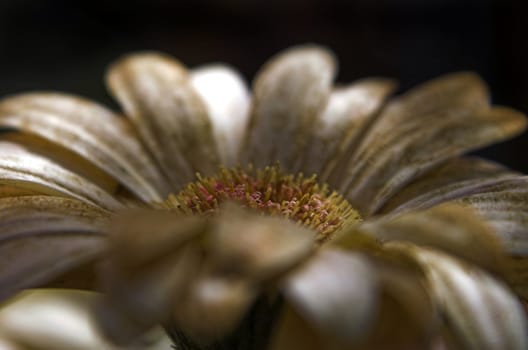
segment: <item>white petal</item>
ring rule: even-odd
[[[235,166],[237,163],[242,141],[246,130],[249,114],[250,98],[250,94],[246,85],[239,73],[229,67],[221,65],[213,65],[199,68],[191,71],[191,83],[206,105],[212,124],[217,147],[222,164],[226,166]]]

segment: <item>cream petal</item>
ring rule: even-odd
[[[347,344],[356,344],[364,339],[373,323],[377,308],[379,282],[374,268],[361,253],[348,253],[338,250],[322,250],[311,260],[288,278],[284,287],[285,297],[299,315],[320,332]]]
[[[516,298],[502,283],[479,269],[463,263],[442,253],[410,246],[396,244],[392,248],[402,250],[415,258],[422,266],[426,274],[428,284],[433,297],[443,311],[446,326],[451,332],[458,346],[464,349],[486,350],[505,349],[528,349],[528,326],[523,305]]]
[[[93,292],[70,290],[37,289],[25,291],[0,308],[0,347],[3,340],[17,346],[11,349],[19,349],[46,350],[50,349],[63,350],[88,350],[99,349],[114,350],[137,349],[154,350],[169,349],[171,342],[160,327],[154,329],[142,339],[129,347],[119,347],[110,343],[99,331],[93,319],[92,307],[99,295]]]
[[[393,80],[379,78],[363,79],[345,87],[335,88],[332,92],[325,109],[317,118],[313,130],[313,139],[307,144],[302,171],[307,174],[317,173],[322,180],[326,181],[329,175],[342,157],[348,157],[354,148],[360,135],[364,132],[368,124],[372,122],[388,95],[394,90],[396,84]]]
[[[455,158],[436,168],[411,183],[400,191],[387,202],[379,212],[379,214],[390,215],[395,215],[406,211],[425,209],[441,203],[449,201],[476,193],[485,192],[490,188],[508,178],[519,176],[514,172],[509,170],[499,164],[474,157],[464,157],[462,158]]]
[[[343,235],[356,235],[358,231],[362,234],[366,234],[380,241],[394,241],[411,242],[418,245],[437,248],[477,264],[493,271],[500,271],[504,264],[503,248],[495,233],[474,211],[460,205],[444,204],[425,211],[411,212],[391,218],[384,217],[367,221],[349,232],[345,232],[335,238],[334,243],[339,244],[339,240],[344,240]]]
[[[344,193],[354,206],[365,217],[373,214],[393,195],[404,185],[442,161],[468,151],[512,137],[524,129],[526,125],[525,117],[521,113],[505,107],[490,107],[483,83],[473,75],[461,73],[439,78],[410,92],[390,103],[366,134],[353,156],[340,167],[329,182],[339,184],[340,193]]]
[[[48,159],[30,151],[22,146],[12,142],[0,140],[0,184],[7,185],[38,192],[44,194],[60,195],[73,198],[108,209],[118,209],[124,206],[108,193],[79,175],[73,173]]]
[[[191,83],[206,105],[211,121],[217,148],[222,164],[229,167],[237,165],[239,155],[247,125],[249,114],[250,98],[250,94],[246,85],[239,73],[230,67],[218,64],[191,70]]]
[[[145,201],[161,201],[168,193],[168,185],[146,151],[138,140],[127,121],[106,108],[88,100],[71,95],[56,93],[29,93],[6,98],[0,102],[0,126],[13,128],[42,137],[73,152],[86,159],[118,180],[136,195]]]
[[[196,171],[208,175],[217,170],[218,160],[211,122],[208,115],[206,106],[193,87],[187,70],[177,61],[167,56],[156,53],[139,53],[123,57],[111,66],[107,75],[107,83],[111,92],[117,99],[129,117],[143,140],[171,180],[173,189],[177,189],[193,179]]]
[[[71,199],[47,196],[25,196],[21,197],[0,198],[0,299],[4,299],[20,289],[31,287],[51,281],[62,273],[93,259],[103,250],[105,238],[102,234],[104,226],[108,218],[108,213],[96,207]]]
[[[251,163],[257,167],[264,167],[279,161],[282,168],[288,172],[295,172],[299,169],[305,147],[309,142],[316,117],[322,112],[330,95],[332,82],[335,72],[336,63],[332,54],[325,49],[317,46],[309,45],[290,49],[280,53],[266,64],[257,76],[254,82],[254,97],[248,132],[245,142],[242,159],[247,163]]]

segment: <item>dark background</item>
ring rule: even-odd
[[[475,70],[489,83],[494,103],[507,105],[528,113],[528,40],[525,20],[528,15],[528,1],[488,0],[364,0],[352,1],[270,0],[266,1],[232,0],[211,2],[194,0],[178,1],[159,0],[143,1],[58,1],[0,0],[0,96],[27,90],[60,90],[87,96],[115,107],[103,85],[102,78],[106,65],[115,58],[129,51],[151,49],[160,50],[173,54],[190,67],[212,61],[225,61],[239,68],[249,81],[263,61],[276,52],[293,44],[316,42],[332,47],[341,61],[338,81],[345,82],[372,75],[398,78],[402,90],[444,73],[460,70]],[[528,135],[479,152],[524,172],[528,172]]]

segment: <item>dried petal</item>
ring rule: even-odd
[[[359,81],[345,87],[335,88],[332,92],[325,109],[317,118],[313,130],[314,136],[303,151],[304,157],[304,163],[301,169],[306,174],[317,173],[322,181],[325,181],[342,157],[349,157],[363,132],[371,122],[389,94],[394,90],[395,82],[388,79],[372,78]]]
[[[77,199],[85,202],[89,204],[94,204],[106,209],[117,209],[123,206],[108,193],[82,177],[39,155],[31,152],[20,145],[7,141],[0,141],[0,184],[13,186],[37,192],[43,194],[60,195]]]
[[[313,124],[317,117],[323,110],[329,97],[336,64],[333,56],[328,50],[315,46],[304,46],[293,48],[279,54],[268,62],[254,80],[254,100],[248,133],[245,142],[243,161],[262,168],[278,161],[286,171],[294,173],[298,171],[302,159],[300,158],[310,140]]]
[[[37,135],[69,150],[84,158],[117,179],[131,191],[146,201],[160,201],[168,194],[167,182],[160,176],[155,164],[137,139],[126,120],[100,105],[82,98],[66,94],[52,93],[28,93],[4,99],[0,103],[0,126],[17,128],[22,131]]]
[[[482,82],[472,74],[455,74],[432,81],[423,87],[419,87],[394,101],[387,107],[369,130],[354,154],[335,175],[330,183],[340,183],[339,189],[360,212],[365,217],[371,215],[381,208],[385,202],[403,186],[435,165],[447,159],[471,150],[512,137],[522,131],[526,125],[525,116],[518,112],[504,107],[489,107]]]
[[[463,157],[450,160],[441,166],[429,172],[411,183],[401,190],[386,203],[379,212],[386,215],[393,215],[413,210],[423,210],[438,204],[473,194],[487,191],[504,180],[518,175],[499,164],[474,157]]]
[[[111,66],[107,75],[107,85],[129,117],[143,140],[170,179],[175,190],[192,180],[196,171],[206,174],[212,174],[217,168],[218,160],[212,128],[205,105],[192,86],[188,72],[179,62],[167,56],[156,53],[141,53],[124,57]]]

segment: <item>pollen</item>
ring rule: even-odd
[[[260,212],[265,215],[281,216],[316,231],[316,240],[321,243],[329,239],[336,231],[350,223],[360,222],[361,218],[357,211],[338,193],[330,190],[328,185],[318,183],[316,175],[306,177],[301,173],[294,175],[282,173],[279,165],[258,169],[249,166],[246,170],[240,167],[234,168],[222,168],[217,175],[207,177],[203,177],[197,174],[197,181],[188,184],[177,194],[171,194],[165,203],[168,209],[188,214],[213,215],[222,203],[228,201],[236,202],[243,206]]]

